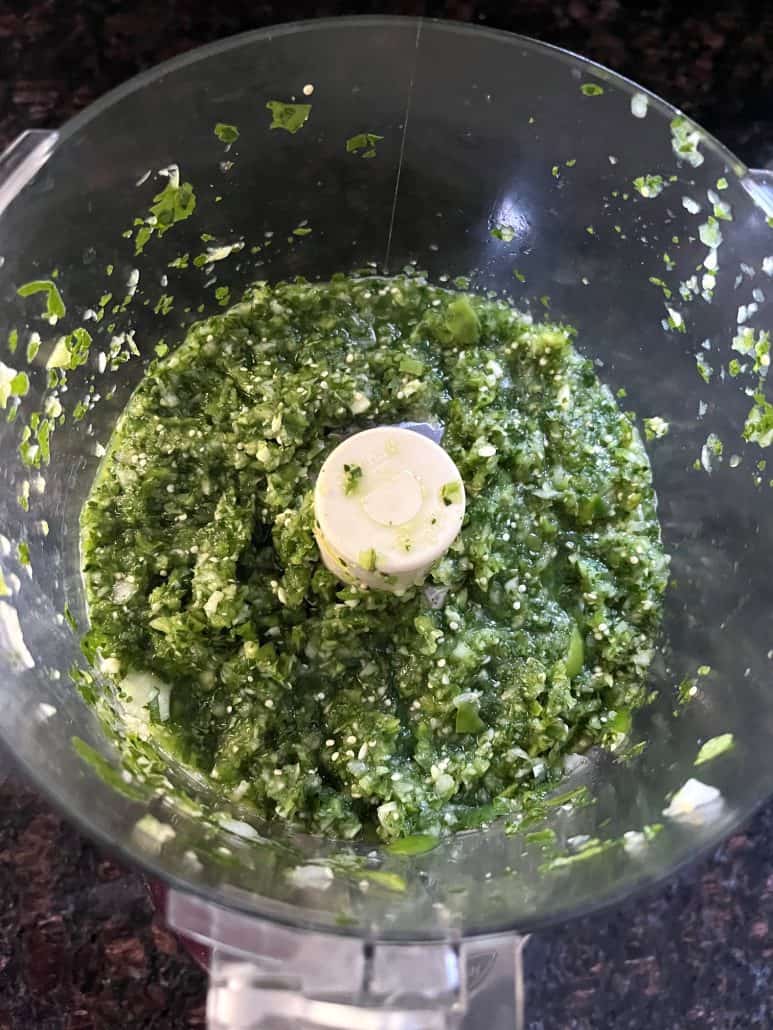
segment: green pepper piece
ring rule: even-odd
[[[569,645],[566,658],[566,671],[567,675],[570,679],[576,676],[580,672],[583,667],[584,661],[584,646],[583,639],[576,625],[572,629]]]

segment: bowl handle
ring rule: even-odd
[[[485,1027],[489,1030],[524,1030],[525,1003],[522,956],[527,939],[513,934],[466,941],[456,948],[440,944],[403,945],[378,943],[371,945],[368,973],[359,990],[344,997],[331,992],[311,997],[300,978],[292,976],[293,960],[273,974],[247,958],[217,951],[212,954],[207,1012],[209,1030],[272,1030],[301,1026],[316,1030],[444,1030]],[[336,971],[319,955],[319,972],[336,978]],[[437,959],[442,963],[443,972],[439,972]]]
[[[58,139],[58,132],[51,130],[27,130],[19,135],[0,155],[0,215],[46,162]]]
[[[461,1011],[457,1005],[422,1004],[419,998],[412,1004],[379,1004],[366,988],[359,997],[337,998],[333,995],[310,997],[301,982],[286,971],[273,974],[254,965],[251,961],[215,951],[212,956],[207,1004],[207,1030],[272,1030],[276,1027],[334,1028],[338,1030],[445,1030],[458,1025]]]
[[[402,943],[348,936],[342,932],[305,929],[223,908],[187,892],[171,889],[166,893],[165,914],[171,928],[208,949],[209,991],[207,1005],[208,1030],[273,1030],[300,1026],[336,1030],[449,1030],[456,1027],[487,1026],[489,1030],[524,1030],[523,948],[528,939],[514,933],[464,939],[453,933],[443,940]]]
[[[767,169],[748,169],[741,182],[744,188],[754,202],[765,214],[769,221],[773,216],[773,170]]]

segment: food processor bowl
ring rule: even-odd
[[[513,35],[441,22],[376,17],[316,21],[237,36],[170,61],[109,94],[55,133],[27,132],[2,158],[0,194],[0,333],[9,396],[0,429],[2,566],[0,734],[32,780],[85,831],[168,885],[171,922],[228,956],[217,983],[259,985],[270,1001],[305,998],[287,1018],[312,1019],[310,1004],[339,1005],[326,1025],[342,1025],[352,1006],[394,1012],[437,1011],[459,1013],[497,956],[459,963],[476,936],[524,933],[607,904],[665,876],[728,833],[771,793],[773,541],[764,423],[747,421],[767,371],[760,334],[773,323],[773,193],[767,174],[754,172],[672,107],[619,76],[572,54]],[[577,345],[628,410],[669,423],[669,433],[648,443],[666,548],[672,560],[661,649],[651,667],[652,703],[638,713],[619,751],[574,755],[557,795],[529,829],[500,822],[442,840],[425,853],[405,855],[369,842],[325,840],[258,823],[239,802],[216,796],[210,784],[173,764],[144,778],[125,768],[117,742],[122,731],[98,672],[80,691],[102,697],[101,720],[72,683],[73,670],[89,668],[79,643],[88,622],[80,570],[78,517],[116,419],[160,344],[173,348],[196,318],[215,312],[254,279],[320,278],[353,271],[418,274],[510,297],[517,306],[577,327]],[[80,327],[92,337],[87,356],[50,401],[58,339]],[[153,222],[154,199],[178,173],[196,197]],[[227,963],[235,956],[250,960],[245,981]],[[311,105],[287,118],[274,102]],[[38,292],[18,289],[32,280],[54,283]]]

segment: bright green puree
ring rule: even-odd
[[[327,283],[257,284],[236,307],[193,326],[180,349],[150,367],[117,426],[82,516],[83,556],[91,619],[90,643],[126,691],[141,681],[149,702],[142,714],[163,748],[268,818],[278,818],[324,835],[349,837],[375,829],[382,838],[457,830],[517,809],[526,791],[561,770],[565,755],[623,739],[632,709],[643,703],[667,576],[647,456],[635,426],[571,344],[572,331],[557,324],[535,324],[502,301],[446,291],[418,278],[339,278]],[[322,564],[313,534],[312,492],[321,461],[344,436],[371,426],[409,421],[441,423],[444,445],[464,477],[468,507],[461,535],[423,585],[401,596],[344,586]]]

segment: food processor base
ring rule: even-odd
[[[513,934],[485,936],[459,941],[452,939],[405,944],[305,931],[256,919],[210,905],[200,899],[154,883],[149,886],[153,898],[194,958],[208,970],[210,979],[207,1013],[210,1030],[277,1030],[324,1027],[333,1030],[425,1030],[522,1030],[524,1022],[523,950],[529,938]]]

